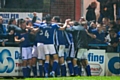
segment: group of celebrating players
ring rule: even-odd
[[[14,37],[15,41],[16,42],[20,44],[22,57],[23,63],[22,69],[24,78],[30,77],[31,70],[33,73],[34,77],[38,77],[36,76],[43,77],[51,77],[60,76],[65,77],[67,72],[66,71],[66,67],[69,67],[68,68],[70,77],[71,76],[81,76],[82,69],[82,65],[84,67],[86,72],[87,76],[91,76],[90,66],[89,65],[87,59],[87,55],[86,57],[88,43],[87,40],[87,34],[84,27],[78,22],[74,21],[69,20],[71,19],[66,19],[65,23],[60,23],[61,21],[60,17],[58,16],[51,17],[50,15],[46,15],[42,21],[43,22],[37,23],[33,23],[30,21],[25,22],[27,21],[23,19],[20,19],[19,22],[19,26],[21,29],[21,31],[20,32],[16,32]],[[34,44],[31,49],[31,45],[30,38],[31,36],[35,36]],[[39,71],[39,74],[37,74],[37,67],[38,67]],[[38,66],[37,66],[37,62],[38,62]],[[67,62],[67,66],[66,65]]]

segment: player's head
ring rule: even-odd
[[[23,29],[27,28],[26,27],[26,21],[24,19],[20,19],[20,27]]]
[[[51,18],[50,14],[47,14],[45,17],[45,19],[47,23],[51,22]]]
[[[33,12],[33,16],[37,16],[37,13],[35,12]]]
[[[0,17],[0,24],[4,23],[3,22],[3,19],[1,15]]]
[[[59,23],[60,21],[60,17],[59,16],[55,16],[52,18],[52,22],[56,22]]]
[[[26,24],[29,26],[32,26],[32,21],[30,20],[28,21],[27,22]]]
[[[15,18],[11,18],[8,23],[9,25],[12,24],[16,25],[16,19]]]

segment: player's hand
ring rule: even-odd
[[[86,33],[88,34],[89,33],[87,29],[85,29]]]
[[[3,40],[2,44],[3,48],[5,46],[5,42]]]
[[[71,20],[72,19],[67,19],[66,18],[65,23],[69,24],[69,23]]]
[[[12,29],[9,33],[9,35],[13,35],[14,33],[14,31]]]
[[[21,41],[22,42],[26,39],[23,37],[20,39]]]

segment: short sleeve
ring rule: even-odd
[[[52,24],[52,27],[58,30],[60,27],[60,26],[56,24]]]
[[[33,26],[37,26],[37,27],[41,25],[42,24],[34,23]]]
[[[19,33],[15,33],[14,35],[19,37],[21,35]]]

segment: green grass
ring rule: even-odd
[[[84,76],[80,77],[60,77],[56,78],[58,77],[52,78],[34,78],[20,79],[15,78],[13,79],[0,79],[1,80],[120,80],[120,76],[106,76],[108,77],[104,76],[95,76],[89,77]]]
[[[120,80],[120,76],[111,76],[107,77],[101,76],[93,76],[91,77],[68,77],[54,78],[29,78],[24,80]]]

